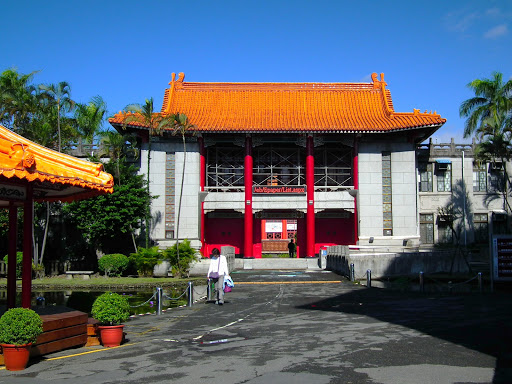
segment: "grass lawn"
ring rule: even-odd
[[[187,286],[189,281],[196,285],[206,285],[206,280],[204,277],[174,278],[133,277],[115,277],[93,276],[89,279],[83,279],[80,277],[67,280],[66,276],[57,276],[55,277],[47,277],[40,279],[36,279],[32,280],[32,285],[33,289],[47,289],[51,288],[60,289],[70,288],[91,289],[112,289],[116,288],[120,289],[139,288],[164,287],[174,287]],[[7,278],[0,278],[0,289],[6,289],[7,285]],[[21,288],[21,280],[17,280],[17,287]]]

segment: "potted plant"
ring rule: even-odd
[[[91,315],[101,324],[98,328],[100,332],[100,337],[102,345],[106,347],[113,347],[118,346],[122,343],[124,325],[121,323],[127,320],[130,315],[130,308],[127,298],[116,293],[110,292],[106,292],[97,298],[92,305]]]
[[[4,313],[0,319],[0,344],[2,347],[5,365],[7,370],[14,371],[24,370],[27,365],[29,360],[31,347],[39,335],[43,332],[42,321],[39,315],[31,309],[23,308],[11,308]]]

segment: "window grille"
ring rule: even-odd
[[[420,214],[420,237],[421,243],[426,244],[434,244],[434,215],[430,213],[431,214]]]
[[[382,206],[383,212],[383,236],[392,236],[393,223],[392,220],[392,195],[391,162],[391,152],[382,152],[382,194],[383,202]]]
[[[503,168],[501,167],[501,163],[489,163],[488,182],[488,192],[495,193],[500,193],[504,191],[505,184],[505,180]]]
[[[253,183],[258,186],[277,185],[297,186],[305,184],[305,173],[304,156],[301,152],[301,148],[297,147],[291,147],[269,145],[258,147],[253,150]]]
[[[290,145],[284,144],[268,144],[253,148],[253,185],[258,186],[278,185],[283,186],[296,186],[305,185],[305,149],[294,144]],[[244,166],[245,148],[231,146],[208,146],[207,151],[206,189],[210,191],[227,191],[231,192],[244,190]],[[349,146],[337,145],[325,145],[315,149],[315,191],[330,191],[340,189],[348,189],[353,187],[352,168],[352,150]]]
[[[437,191],[440,192],[451,192],[451,164],[443,164],[439,165],[438,163],[437,176]]]
[[[419,183],[419,191],[422,192],[432,192],[433,190],[433,175],[432,168],[433,164],[431,163],[424,163],[419,165],[420,180]]]
[[[174,238],[175,220],[175,153],[166,153],[165,178],[166,176],[165,185],[165,203],[166,207],[165,212],[165,236],[168,240]]]
[[[209,191],[216,192],[221,191],[238,192],[243,191],[244,183],[244,163],[245,149],[238,147],[218,146],[208,147],[207,154],[206,179],[206,186]]]
[[[474,231],[474,239],[475,243],[488,243],[488,217],[487,213],[473,213]]]
[[[351,148],[339,145],[338,146],[328,145],[316,148],[314,155],[315,157],[315,190],[320,191],[329,191],[353,186],[352,171],[352,152]]]
[[[485,165],[479,162],[475,162],[473,166],[473,191],[476,192],[486,192],[487,190],[487,173]]]

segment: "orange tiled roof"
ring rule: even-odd
[[[187,115],[191,124],[195,125],[197,132],[252,132],[269,131],[282,132],[286,131],[355,132],[380,132],[427,127],[440,127],[446,120],[436,113],[421,113],[416,109],[410,113],[399,113],[394,111],[390,91],[385,88],[384,73],[379,81],[376,73],[372,74],[372,83],[200,83],[184,82],[184,76],[181,72],[177,80],[174,73],[170,84],[170,89],[166,89],[161,114],[182,113]],[[122,124],[125,115],[121,112],[109,120],[113,125]],[[146,126],[142,122],[132,121],[127,125],[142,127]]]
[[[22,185],[28,181],[33,184],[35,200],[48,201],[58,200],[67,201],[96,195],[113,191],[113,176],[103,171],[103,165],[89,162],[45,148],[20,136],[0,125],[0,183],[7,181]]]

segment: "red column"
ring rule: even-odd
[[[253,257],[253,224],[252,201],[253,171],[252,144],[251,136],[247,136],[245,144],[244,174],[245,197],[244,204],[245,209],[244,216],[244,257]]]
[[[200,191],[204,192],[206,180],[206,167],[205,154],[204,141],[202,137],[199,137],[198,140],[199,144],[200,160]],[[200,250],[202,255],[205,256],[205,240],[204,236],[205,232],[205,221],[204,206],[204,202],[201,198],[200,204],[201,202],[200,215],[200,236],[201,248]]]
[[[14,308],[16,304],[16,264],[17,242],[17,208],[12,201],[9,205],[9,214],[8,255],[7,288],[7,309]]]
[[[24,229],[23,236],[23,252],[22,275],[22,308],[30,308],[31,306],[32,260],[33,255],[32,240],[33,207],[33,197],[32,188],[29,184],[27,187],[27,195],[26,200],[24,203],[24,221],[23,225]]]
[[[306,257],[315,257],[315,221],[314,198],[314,150],[313,137],[308,135],[306,146],[306,178],[307,200],[306,232]]]
[[[356,193],[354,197],[354,244],[357,244],[358,240],[358,212],[357,207],[358,201],[358,197],[357,193],[358,189],[358,138],[356,137],[354,141],[353,165],[353,179],[354,189]]]

